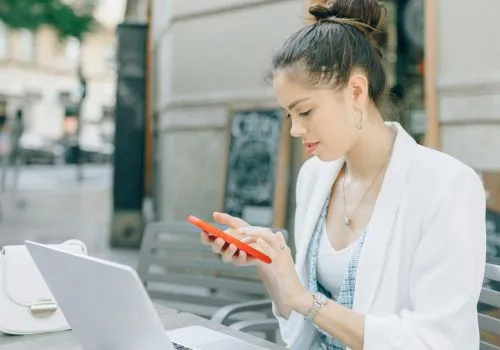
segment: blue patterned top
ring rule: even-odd
[[[307,255],[307,262],[309,270],[309,290],[314,293],[319,292],[332,299],[331,293],[326,290],[318,281],[317,270],[317,257],[319,248],[319,244],[323,225],[324,224],[330,200],[330,196],[327,197],[320,215],[316,223],[309,245]],[[337,303],[345,307],[352,309],[354,300],[356,276],[360,257],[366,234],[366,229],[361,236],[358,245],[355,250],[349,263],[347,273],[341,287]],[[315,325],[316,329],[319,331],[320,343],[322,347],[327,350],[346,350],[345,345]]]

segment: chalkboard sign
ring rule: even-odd
[[[230,121],[228,151],[223,201],[223,210],[227,213],[241,218],[253,225],[269,227],[277,225],[275,212],[277,203],[283,204],[283,198],[276,200],[277,195],[282,197],[286,194],[277,194],[277,182],[282,172],[283,159],[287,154],[286,146],[283,142],[284,133],[283,127],[285,123],[282,111],[275,109],[249,110],[235,112]]]

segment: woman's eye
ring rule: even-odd
[[[311,113],[312,109],[309,110],[298,114],[302,117],[305,117],[309,115]]]
[[[291,116],[288,112],[288,114],[286,114],[286,118],[289,119],[291,118]]]

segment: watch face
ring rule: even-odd
[[[319,293],[317,293],[316,296],[316,300],[321,304],[322,304],[326,303],[327,299],[323,294]]]

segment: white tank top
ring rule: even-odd
[[[345,248],[340,250],[336,250],[329,241],[326,229],[326,225],[324,225],[321,235],[317,259],[317,275],[319,283],[332,294],[332,297],[337,301],[341,287],[347,273],[348,266],[360,239],[358,239]]]

